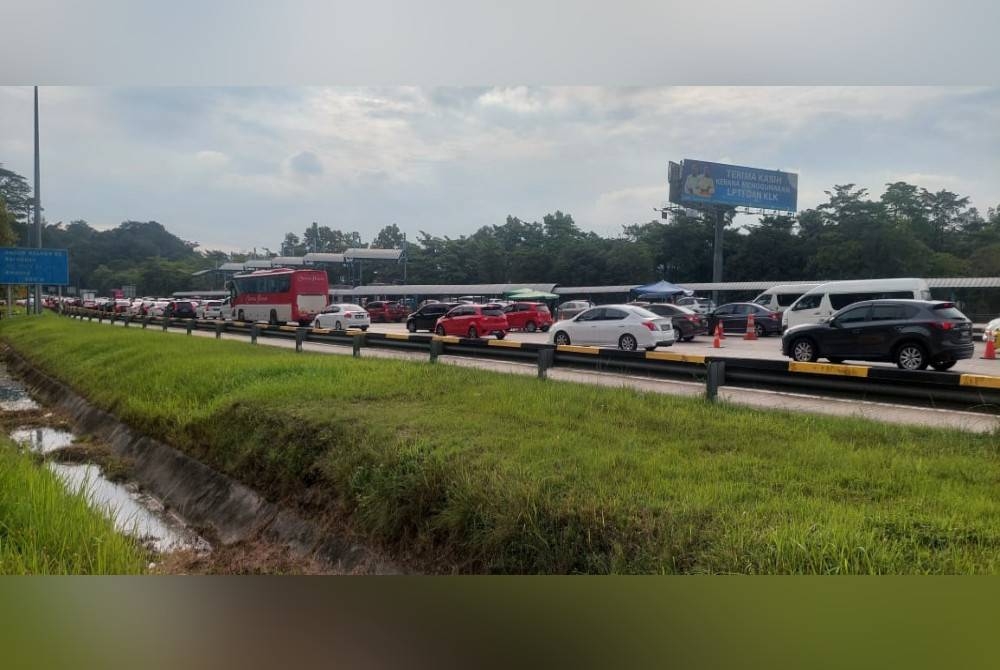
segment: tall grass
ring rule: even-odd
[[[403,361],[354,359],[149,331],[117,329],[51,317],[1,325],[0,335],[33,361],[139,429],[156,436],[279,500],[310,510],[347,512],[357,531],[432,570],[508,572],[823,573],[995,573],[1000,567],[1000,467],[996,437],[710,404],[697,400]]]
[[[30,456],[20,452],[8,439],[0,438],[0,574],[137,574],[144,571],[146,553],[136,542],[116,532],[111,521],[90,507],[82,491],[67,491],[62,483],[52,472],[35,464]]]

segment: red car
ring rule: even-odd
[[[396,302],[386,301],[371,301],[365,304],[365,310],[369,313],[372,322],[401,322],[406,319],[408,312],[402,304]]]
[[[528,332],[542,331],[547,333],[553,322],[553,317],[547,306],[541,303],[529,302],[516,302],[503,309],[511,329],[524,330]]]
[[[493,334],[498,339],[503,339],[509,329],[508,321],[501,308],[479,305],[458,305],[436,321],[435,332],[439,335],[452,335],[473,338]]]

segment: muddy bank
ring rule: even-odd
[[[91,435],[108,446],[115,457],[128,461],[130,477],[193,525],[210,530],[213,540],[223,547],[244,547],[250,553],[255,542],[261,540],[291,557],[327,565],[333,572],[391,574],[402,572],[397,566],[363,546],[328,530],[294,512],[271,503],[246,486],[213,470],[166,444],[137,433],[110,414],[94,407],[67,386],[37,370],[19,354],[8,347],[3,347],[3,357],[10,372],[18,376],[33,394],[70,419],[80,432]],[[23,404],[31,398],[13,398],[0,400]]]

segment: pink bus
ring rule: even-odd
[[[266,321],[271,324],[281,324],[291,322],[307,325],[324,309],[328,301],[328,279],[325,270],[270,269],[234,276],[229,283],[232,315],[238,321]]]

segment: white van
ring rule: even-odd
[[[775,312],[779,313],[784,311],[803,295],[807,292],[821,285],[818,283],[805,284],[776,285],[768,289],[756,297],[753,302]]]
[[[931,293],[925,280],[913,278],[895,278],[828,282],[805,293],[782,313],[782,330],[803,324],[818,323],[828,318],[837,310],[859,301],[878,299],[912,299],[931,300]]]

